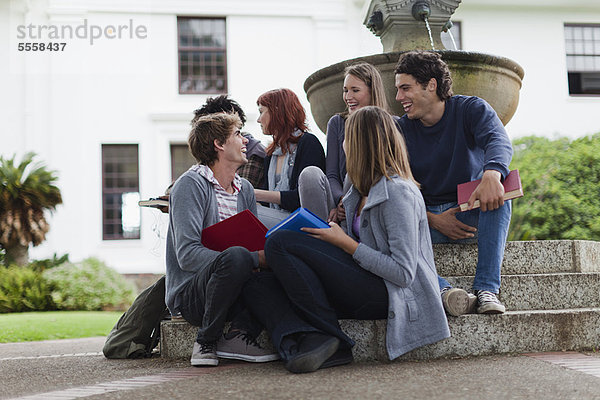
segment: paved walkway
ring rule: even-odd
[[[157,358],[138,360],[107,360],[100,354],[104,338],[85,339],[6,344],[0,344],[0,370],[1,384],[0,399],[127,399],[281,399],[436,399],[600,399],[600,355],[596,353],[543,353],[509,356],[496,356],[422,362],[362,363],[318,371],[312,374],[296,375],[287,373],[280,363],[254,364],[224,361],[218,368],[191,368],[187,360],[168,361]]]

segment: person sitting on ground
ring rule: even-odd
[[[266,156],[265,148],[260,141],[255,138],[248,132],[242,132],[242,135],[249,141],[246,145],[246,157],[249,161],[237,169],[237,174],[251,183],[253,187],[258,187],[263,179],[264,169],[264,160]],[[246,116],[240,105],[234,100],[225,95],[221,95],[213,98],[208,98],[202,107],[194,111],[194,117],[191,122],[192,126],[198,118],[204,115],[221,112],[236,113],[244,126],[246,122]]]
[[[303,191],[303,186],[299,179],[300,174],[307,166],[315,166],[324,172],[325,164],[325,156],[323,148],[317,137],[308,132],[305,112],[296,94],[290,90],[285,88],[271,90],[263,94],[258,98],[259,116],[257,121],[261,126],[264,134],[272,136],[274,141],[267,147],[267,156],[264,163],[265,172],[263,180],[259,188],[254,191],[258,202],[268,203],[269,207],[259,205],[258,210],[259,219],[269,228],[276,224],[300,206],[307,208],[316,213],[323,219],[327,219],[327,213],[321,216],[313,203],[314,197],[310,191]]]
[[[438,53],[427,51],[411,51],[401,55],[395,69],[396,100],[402,104],[405,114],[399,122],[406,140],[412,170],[415,177],[421,184],[421,190],[427,206],[429,223],[433,243],[463,243],[478,241],[478,262],[472,287],[477,297],[468,294],[462,289],[453,288],[444,278],[438,278],[446,310],[452,315],[459,315],[477,309],[477,313],[494,314],[505,312],[505,307],[497,298],[501,282],[501,268],[511,215],[511,201],[503,201],[504,189],[501,181],[508,175],[512,152],[511,142],[497,114],[485,100],[472,96],[453,95],[449,68]],[[457,204],[457,184],[479,179],[483,180],[470,197],[468,204],[471,208],[475,200],[480,200],[481,208],[461,212]]]
[[[261,329],[260,325],[251,317],[242,301],[238,299],[244,285],[256,269],[265,262],[263,251],[251,252],[241,247],[231,247],[222,252],[214,251],[202,246],[201,239],[203,229],[247,209],[256,214],[256,202],[253,189],[249,182],[235,174],[239,167],[247,162],[245,154],[247,141],[240,132],[241,120],[236,114],[221,113],[198,117],[192,128],[188,142],[191,153],[198,162],[178,178],[171,191],[169,201],[169,225],[166,244],[166,303],[172,315],[179,314],[189,322],[199,327],[190,363],[195,366],[218,366],[218,356],[256,362],[276,360],[279,356],[262,348],[254,341]],[[231,328],[227,334],[222,334],[227,319],[232,320]]]
[[[316,188],[315,193],[321,197],[321,202],[327,211],[329,221],[340,222],[345,219],[343,205],[341,201],[348,188],[349,184],[346,178],[346,157],[342,146],[345,135],[345,122],[350,114],[365,106],[374,105],[389,111],[382,79],[378,70],[372,64],[361,62],[347,67],[344,72],[343,99],[347,107],[345,111],[331,117],[327,125],[326,178],[319,168],[308,167],[303,170],[300,179],[304,182],[313,182]]]
[[[269,318],[262,321],[290,372],[309,372],[317,369],[351,362],[353,341],[341,330],[338,319],[387,319],[386,348],[391,360],[415,348],[436,342],[451,336],[440,296],[424,202],[410,169],[404,141],[391,115],[380,107],[366,106],[352,113],[346,122],[344,148],[346,152],[348,177],[353,185],[343,199],[348,228],[344,230],[337,224],[330,221],[330,228],[320,229],[302,228],[304,232],[277,230],[265,242],[265,255],[271,271],[263,272],[277,278],[255,275],[246,284],[243,296],[254,299],[253,306],[271,307],[271,303],[261,299],[269,293],[283,292],[281,303],[290,303],[295,315],[307,322],[312,331],[299,332],[290,328],[283,312],[262,313]]]

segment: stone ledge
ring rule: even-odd
[[[469,315],[448,318],[452,337],[437,343],[417,349],[398,358],[402,360],[423,360],[448,357],[460,357],[523,352],[578,350],[597,348],[600,343],[600,308],[581,308],[581,309],[534,311],[520,311],[508,312],[502,315]],[[341,320],[340,323],[343,330],[357,342],[353,352],[356,361],[386,361],[385,340],[386,320],[365,321],[351,320]],[[172,358],[189,358],[197,329],[184,321],[163,321],[161,328],[161,357]],[[259,341],[264,343],[267,339],[264,331]]]
[[[545,241],[519,241],[507,242],[502,269],[502,274],[534,274],[568,272],[600,272],[600,242],[577,240],[549,240]],[[439,274],[444,277],[453,276],[474,275],[477,261],[477,244],[458,245],[454,244],[437,244],[433,246],[436,265]]]

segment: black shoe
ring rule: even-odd
[[[317,371],[338,349],[340,342],[338,338],[322,333],[311,332],[305,334],[300,340],[298,344],[298,352],[288,360],[285,364],[287,370],[294,373],[303,373]]]
[[[320,369],[328,368],[348,364],[353,362],[353,355],[351,349],[339,349],[321,365]]]

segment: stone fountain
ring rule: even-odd
[[[395,100],[394,69],[400,55],[404,51],[419,49],[438,51],[449,66],[453,81],[453,90],[455,94],[476,95],[486,100],[495,110],[505,126],[515,113],[518,103],[521,84],[524,74],[523,68],[510,59],[486,54],[445,49],[441,39],[441,32],[447,30],[451,25],[450,19],[461,0],[372,0],[364,23],[373,33],[381,38],[384,53],[361,57],[340,62],[317,71],[307,78],[304,85],[314,118],[320,129],[325,133],[327,122],[331,116],[346,109],[342,98],[343,74],[345,67],[363,61],[373,64],[381,73],[388,101],[394,115],[403,115],[403,110]]]

